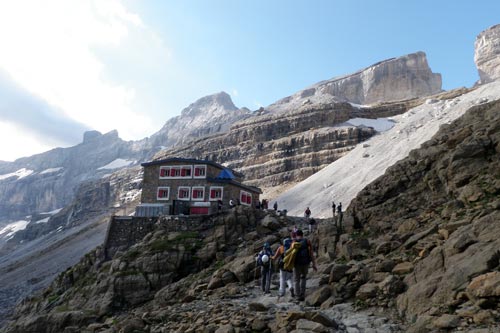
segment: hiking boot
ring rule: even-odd
[[[297,298],[299,299],[297,300],[301,301],[305,301],[305,297],[303,296],[301,296]]]
[[[293,288],[290,289],[291,297],[295,297],[294,290]]]

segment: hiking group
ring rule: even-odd
[[[283,239],[282,243],[277,249],[273,256],[272,251],[269,243],[265,243],[262,250],[256,257],[257,265],[261,267],[261,288],[264,293],[269,294],[272,274],[272,261],[278,259],[278,265],[280,273],[280,279],[278,297],[284,297],[287,285],[292,297],[296,297],[297,301],[304,301],[305,297],[306,281],[309,268],[311,263],[314,270],[317,271],[316,263],[311,243],[308,239],[304,238],[303,231],[294,227],[290,237]]]

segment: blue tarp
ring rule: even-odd
[[[229,169],[223,169],[216,178],[221,179],[234,179],[235,177]]]

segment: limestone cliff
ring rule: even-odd
[[[479,73],[480,79],[479,83],[484,84],[496,80],[500,78],[500,25],[495,25],[480,33],[477,37],[475,43],[475,50],[474,59]]]
[[[403,102],[380,104],[368,107],[354,107],[349,103],[342,102],[310,104],[284,114],[263,113],[235,123],[227,133],[197,140],[176,149],[165,150],[156,155],[155,160],[170,156],[193,157],[218,161],[244,173],[246,182],[262,187],[268,193],[274,189],[303,180],[344,155],[356,145],[374,135],[376,131],[372,128],[345,124],[349,119],[359,117],[369,118],[386,117],[402,113],[410,108],[423,102],[422,100],[411,100]]]
[[[432,72],[428,65],[425,52],[419,52],[382,61],[355,73],[320,82],[306,89],[278,101],[265,108],[274,113],[279,113],[297,109],[305,105],[323,102],[346,101],[357,104],[368,104],[403,100],[431,95],[441,92],[441,75]]]

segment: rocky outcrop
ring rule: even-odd
[[[500,78],[500,25],[495,25],[480,33],[477,37],[475,43],[475,49],[474,58],[480,77],[479,83],[484,84],[496,80]]]
[[[500,102],[496,101],[471,108],[464,116],[446,126],[420,149],[412,151],[409,157],[390,167],[384,175],[368,186],[353,201],[346,214],[349,220],[353,216],[364,228],[364,234],[369,236],[371,246],[381,253],[398,264],[390,271],[403,279],[405,291],[399,294],[396,305],[400,313],[411,321],[428,316],[428,321],[420,323],[425,327],[449,328],[461,326],[498,323],[498,311],[500,304],[498,296],[498,278],[495,274],[500,267],[500,212],[500,201],[497,197],[500,193]]]
[[[425,52],[419,52],[386,60],[378,63],[352,74],[323,81],[304,90],[300,91],[269,106],[265,109],[275,113],[288,112],[307,104],[330,103],[336,101],[345,101],[358,104],[370,104],[378,102],[385,102],[403,100],[435,94],[441,92],[441,75],[432,72],[428,65]]]
[[[227,131],[232,124],[237,121],[250,116],[251,112],[247,108],[238,109],[233,103],[230,96],[224,92],[214,94],[201,98],[181,111],[181,115],[174,117],[167,121],[160,130],[145,141],[146,145],[152,148],[160,146],[167,147],[182,145],[194,139]]]

